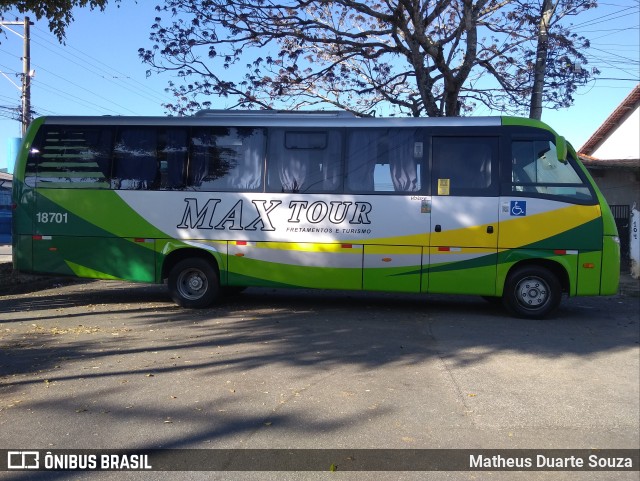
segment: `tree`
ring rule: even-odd
[[[169,87],[177,101],[166,106],[170,112],[181,114],[212,105],[211,96],[231,97],[233,106],[272,108],[277,105],[292,109],[332,105],[364,116],[378,112],[417,116],[452,116],[471,111],[479,104],[498,111],[521,112],[529,106],[536,68],[535,58],[542,5],[522,0],[281,0],[168,0],[156,10],[172,15],[167,23],[159,16],[151,30],[152,49],[139,49],[140,57],[151,67],[150,72],[173,72],[182,82],[170,82]],[[596,5],[591,0],[555,0],[554,22],[548,22],[544,100],[551,108],[570,105],[574,90],[590,78],[589,71],[567,68],[567,64],[587,63],[580,51],[589,44],[559,21]]]
[[[552,0],[543,0],[538,25],[538,33],[536,55],[534,70],[534,78],[532,87],[529,117],[540,120],[542,111],[542,102],[544,87],[544,80],[547,62],[549,43],[548,34],[549,28],[557,3],[555,5]]]
[[[505,20],[504,25],[511,23],[511,33],[508,28],[501,31],[521,41],[503,43],[503,48],[495,50],[496,56],[481,62],[490,72],[494,72],[494,79],[500,83],[501,92],[493,92],[492,101],[495,109],[500,110],[499,104],[517,106],[515,111],[519,113],[528,111],[530,118],[541,119],[543,102],[548,107],[553,109],[569,107],[573,101],[573,96],[579,86],[585,84],[595,75],[600,74],[597,69],[587,70],[582,67],[588,63],[584,53],[590,46],[589,40],[572,32],[571,27],[563,24],[567,17],[574,16],[598,5],[592,0],[544,0],[538,1],[516,0],[510,2],[507,10],[503,12]]]
[[[55,34],[60,42],[64,41],[66,27],[73,21],[72,9],[76,7],[88,7],[92,10],[96,8],[104,10],[109,0],[40,0],[8,1],[0,0],[0,16],[4,16],[7,12],[16,11],[22,14],[33,14],[37,20],[44,18],[48,19],[50,31]],[[121,0],[113,0],[117,3]]]
[[[540,120],[542,113],[542,108],[545,76],[547,69],[550,46],[549,33],[551,29],[557,21],[559,16],[554,15],[561,1],[543,0],[538,19],[538,31],[533,83],[530,99],[530,110],[529,117]],[[582,1],[565,1],[562,5],[565,13],[570,12],[575,15],[582,9],[594,8],[598,5],[594,2]],[[564,67],[573,70],[578,78],[582,77],[583,82],[587,80],[584,75],[579,69],[579,63],[574,61],[573,65],[565,56]],[[570,43],[565,43],[564,48],[571,53],[574,58],[586,63],[586,59],[583,54]],[[566,29],[558,28],[559,32],[555,33],[553,39],[556,44],[562,44],[563,40],[572,35]],[[581,39],[583,48],[588,48],[588,41]],[[525,9],[529,6],[525,3]]]

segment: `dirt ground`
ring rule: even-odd
[[[21,274],[13,271],[13,264],[9,262],[7,263],[0,263],[0,295],[23,293],[57,284],[72,282],[72,279],[63,279],[55,277],[36,275]]]

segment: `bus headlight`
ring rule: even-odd
[[[619,245],[620,244],[620,240],[619,236],[612,236],[612,238],[613,242]]]

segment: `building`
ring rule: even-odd
[[[631,217],[633,209],[640,210],[640,85],[637,85],[632,91],[593,134],[579,150],[580,158],[591,173],[612,209],[617,222],[621,241],[623,270],[631,268],[633,263],[629,252],[638,252],[638,232],[633,233]],[[636,258],[632,274],[638,275],[638,260]],[[637,224],[637,213],[635,219]]]
[[[11,227],[12,205],[12,175],[4,172],[0,172],[0,244],[7,244],[11,243]]]

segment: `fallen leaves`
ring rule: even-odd
[[[49,334],[59,336],[69,334],[79,335],[84,334],[95,334],[104,332],[103,328],[96,326],[86,326],[81,324],[73,327],[62,327],[58,326],[44,327],[34,323],[27,332],[27,334]],[[131,328],[111,328],[111,335],[119,335],[124,332],[130,332]]]

